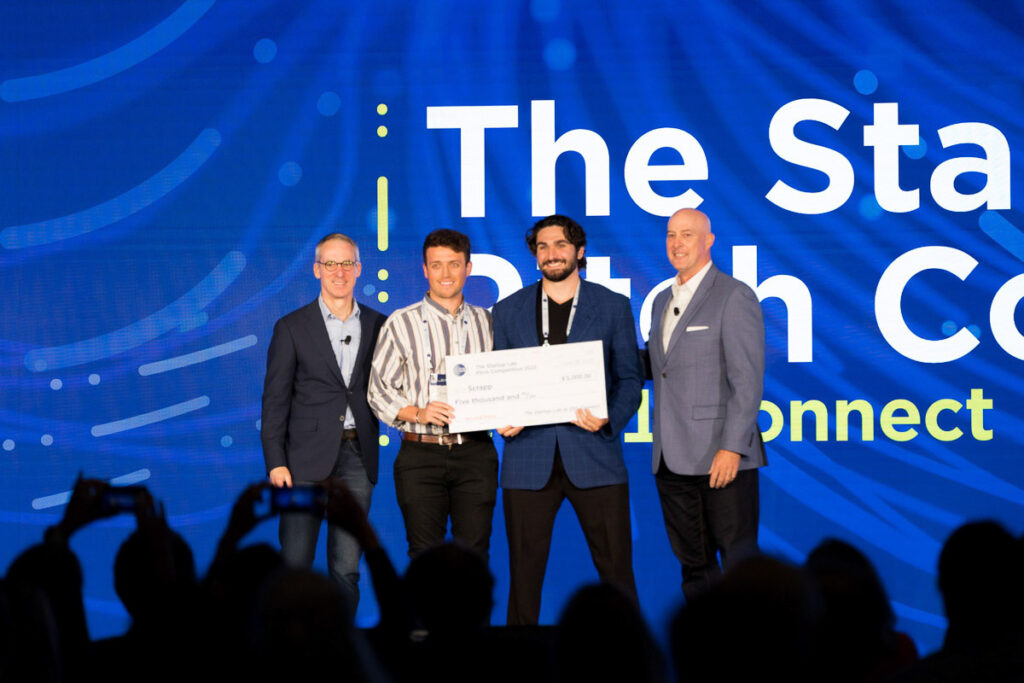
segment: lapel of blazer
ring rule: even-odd
[[[706,300],[718,274],[718,269],[712,264],[682,315],[674,330],[670,340],[666,355],[670,354],[683,335],[686,327]]]
[[[375,316],[370,315],[365,308],[360,308],[360,342],[355,361],[351,377],[351,382],[353,386],[360,386],[357,380],[366,364],[366,360],[371,348],[376,340],[371,338],[373,331],[373,323]]]
[[[662,332],[664,315],[672,296],[670,287],[664,290],[657,295],[652,308],[652,323],[648,340],[648,353],[657,357],[659,363],[663,360],[666,354],[662,341]]]
[[[527,288],[527,294],[523,297],[519,308],[514,317],[518,322],[515,333],[519,343],[514,348],[537,346],[536,304],[539,293],[540,281]]]
[[[566,343],[574,343],[584,338],[595,319],[599,296],[596,290],[597,286],[587,282],[581,278],[579,283],[580,293],[572,326]]]
[[[329,337],[317,299],[306,307],[306,324],[310,338],[317,352],[328,366],[336,379],[343,387],[344,384],[338,363],[331,345]]]

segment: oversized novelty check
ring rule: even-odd
[[[588,409],[599,418],[607,418],[607,410],[602,341],[591,341],[469,354],[446,356],[447,402],[453,406],[455,418],[449,426],[452,433],[492,429],[504,426],[525,426],[569,422],[575,419],[576,409]]]

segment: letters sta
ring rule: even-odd
[[[777,181],[766,196],[769,201],[791,212],[805,214],[822,214],[840,208],[851,196],[855,181],[854,170],[849,160],[838,151],[802,140],[796,135],[795,128],[800,122],[811,121],[825,124],[838,132],[851,112],[838,104],[823,99],[800,99],[785,104],[774,114],[769,127],[769,140],[774,153],[787,162],[822,172],[829,178],[826,189],[813,192],[802,191],[781,180]],[[1010,209],[1010,150],[1005,136],[996,128],[985,123],[965,122],[939,128],[937,134],[943,148],[968,144],[980,147],[985,155],[953,157],[942,162],[932,172],[929,189],[936,204],[951,212],[968,212],[984,206],[990,210]],[[886,211],[899,214],[916,210],[920,205],[920,190],[900,188],[900,147],[919,145],[919,125],[899,123],[899,107],[897,103],[874,103],[873,122],[863,127],[863,145],[873,148],[874,193],[879,206]],[[985,175],[985,185],[976,193],[962,193],[955,188],[955,179],[966,172]]]

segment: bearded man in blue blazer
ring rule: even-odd
[[[316,246],[313,271],[322,288],[316,300],[283,317],[275,325],[267,356],[267,369],[262,400],[261,437],[269,483],[277,487],[316,483],[328,478],[342,480],[364,511],[368,511],[378,473],[379,423],[366,402],[372,353],[385,318],[380,313],[355,301],[352,291],[361,272],[358,247],[350,237],[335,232],[322,238]],[[279,530],[283,558],[292,567],[312,567],[323,514],[298,511],[281,513]],[[327,538],[328,570],[355,609],[359,596],[359,561],[361,550],[352,535],[329,523]]]
[[[597,418],[588,410],[578,410],[574,422],[528,427],[507,426],[498,430],[505,440],[500,481],[509,547],[510,589],[507,623],[511,625],[536,624],[539,620],[542,587],[556,514],[566,497],[575,510],[600,578],[615,583],[636,602],[627,477],[619,436],[640,405],[643,377],[629,299],[604,287],[581,279],[578,271],[585,267],[586,232],[567,216],[555,215],[539,220],[526,235],[527,244],[535,256],[543,279],[498,302],[493,309],[495,350],[599,340],[603,346],[608,418]]]
[[[655,297],[647,348],[654,385],[653,469],[670,543],[682,566],[682,591],[689,600],[706,588],[722,571],[718,561],[725,565],[757,550],[758,508],[758,469],[767,463],[757,420],[762,395],[765,364],[765,334],[761,308],[755,293],[748,286],[718,270],[711,261],[710,250],[715,238],[707,215],[695,209],[678,210],[667,223],[666,254],[678,274],[672,286]]]

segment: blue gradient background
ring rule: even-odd
[[[716,225],[715,261],[729,273],[733,245],[758,245],[758,278],[787,273],[803,280],[814,299],[814,363],[786,362],[786,309],[778,299],[764,301],[769,343],[765,398],[785,407],[790,400],[868,398],[877,409],[897,397],[925,406],[942,397],[964,401],[975,386],[995,402],[985,421],[995,438],[941,443],[924,434],[902,445],[881,436],[865,444],[854,427],[849,443],[815,442],[809,420],[803,441],[773,440],[761,482],[763,548],[798,563],[825,535],[851,540],[877,563],[904,628],[928,651],[940,644],[944,621],[933,575],[938,551],[949,531],[968,519],[992,516],[1020,534],[1023,498],[1021,365],[993,341],[987,320],[991,297],[1003,282],[1022,272],[1021,211],[950,213],[933,203],[927,181],[940,161],[977,150],[941,148],[936,129],[973,120],[998,127],[1011,145],[1012,199],[1019,203],[1024,9],[1022,2],[978,3],[964,1],[839,3],[663,2],[274,2],[267,0],[38,1],[0,4],[0,496],[0,566],[5,566],[61,515],[60,497],[78,474],[142,482],[165,502],[171,524],[186,536],[204,570],[237,492],[264,474],[257,427],[266,349],[274,320],[316,296],[310,250],[318,237],[337,228],[362,243],[361,300],[388,312],[423,295],[419,247],[427,231],[448,226],[471,234],[475,250],[512,261],[526,283],[536,276],[521,236],[530,223],[530,101],[555,99],[556,135],[578,127],[598,132],[610,148],[611,216],[585,218],[583,166],[577,155],[564,155],[557,166],[557,210],[580,218],[589,232],[589,256],[611,256],[611,277],[630,279],[635,316],[649,290],[672,274],[664,255],[663,220],[637,208],[625,189],[621,170],[630,145],[646,131],[663,126],[685,129],[699,140],[709,160],[709,181],[692,183]],[[799,134],[844,153],[857,172],[854,194],[840,209],[820,216],[793,215],[764,199],[778,178],[809,191],[824,187],[822,175],[781,161],[768,146],[768,123],[782,104],[804,97],[825,98],[852,111],[839,132],[808,124]],[[982,343],[960,361],[930,366],[904,358],[885,343],[873,318],[874,287],[885,268],[903,252],[925,245],[956,246],[980,262],[966,283],[937,271],[920,275],[906,291],[905,314],[915,332],[936,339],[969,325]],[[667,543],[649,467],[649,444],[627,444],[638,586],[644,609],[658,630],[680,601],[678,569]],[[519,128],[487,132],[486,218],[461,219],[458,133],[425,129],[427,105],[519,105]],[[872,150],[861,143],[875,102],[899,102],[901,123],[919,123],[923,144],[903,150],[901,187],[921,187],[921,209],[901,215],[881,211],[873,197]],[[87,606],[94,637],[117,633],[127,624],[109,575],[115,550],[134,524],[125,516],[85,529],[73,542],[85,566]],[[541,620],[552,622],[574,587],[596,575],[568,505],[556,526]],[[404,565],[405,541],[390,474],[397,442],[392,431],[370,515],[395,561]],[[494,622],[503,622],[508,556],[498,504],[491,565],[498,578]],[[377,176],[390,179],[389,249],[375,249]],[[471,301],[490,306],[498,293],[493,281],[476,277],[466,287]],[[158,361],[199,352],[191,364],[159,372]],[[367,590],[357,620],[373,624],[377,608]],[[274,541],[277,524],[268,521],[253,536]],[[662,182],[656,189],[674,195],[685,186]],[[133,429],[118,421],[146,414]]]

